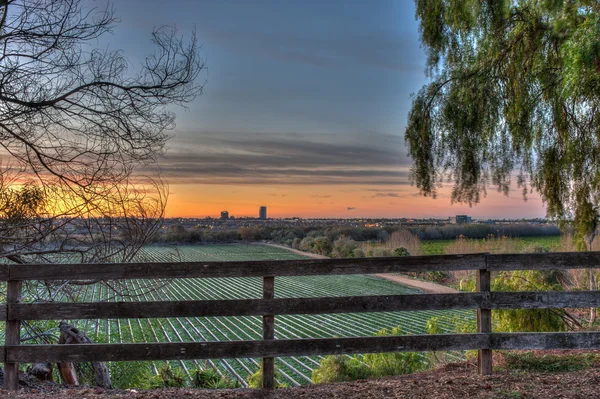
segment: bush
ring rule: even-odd
[[[387,249],[379,247],[376,247],[372,252],[373,256],[376,257],[390,257],[391,255],[391,251]]]
[[[354,257],[354,250],[358,248],[358,243],[352,239],[345,236],[341,236],[335,240],[332,251],[331,253],[333,257],[340,258],[345,258]]]
[[[261,389],[262,387],[262,364],[258,371],[248,377],[247,383],[250,388]],[[277,367],[275,367],[275,388],[288,388],[287,384],[280,382],[282,378],[281,373],[279,372]]]
[[[158,369],[158,374],[151,378],[149,388],[153,389],[168,388],[180,388],[186,386],[186,377],[182,369],[178,368],[174,369],[171,367],[170,363],[166,362],[164,366]]]
[[[203,368],[199,367],[192,371],[192,375],[191,386],[198,388],[216,389],[235,388],[240,387],[239,381],[233,380],[227,376],[220,376],[215,369],[206,366]]]
[[[395,248],[393,252],[393,256],[402,257],[406,256],[410,256],[410,254],[408,250],[406,248],[402,247],[397,247],[399,248]]]
[[[364,355],[364,361],[372,370],[374,377],[381,377],[398,375],[412,373],[425,370],[431,367],[425,352],[392,352],[390,353],[380,353]],[[390,330],[384,328],[378,332],[376,336],[392,336],[402,335],[401,327],[397,327]]]
[[[319,362],[319,367],[312,372],[312,379],[313,383],[343,382],[369,378],[373,376],[372,370],[364,363],[359,361],[356,357],[336,356],[327,356]]]
[[[431,365],[425,353],[419,352],[394,352],[392,353],[386,353],[368,354],[361,357],[355,356],[351,357],[343,356],[328,356],[321,360],[318,368],[313,371],[312,376],[313,383],[341,382],[361,379],[374,378],[412,373],[428,369]],[[401,335],[401,329],[398,327],[391,330],[385,329],[379,331],[375,336]]]
[[[128,362],[111,362],[107,363],[113,387],[121,389],[134,388],[138,388],[145,389],[150,388],[150,381],[152,381],[154,377],[150,366],[150,362],[132,361]]]
[[[364,251],[360,248],[355,248],[353,251],[353,257],[356,258],[364,258],[365,256],[365,255]]]

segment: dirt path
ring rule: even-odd
[[[394,274],[372,274],[374,276],[394,282],[406,287],[418,289],[429,294],[455,293],[460,292],[455,289],[442,285],[430,282],[410,278],[405,276]],[[327,256],[306,252],[291,248],[281,245],[269,243],[256,243],[253,245],[260,245],[273,247],[287,250],[296,254],[305,256],[316,259],[329,259]]]
[[[405,276],[394,274],[374,274],[374,276],[388,280],[410,288],[415,288],[429,294],[455,293],[460,292],[453,288],[431,282],[424,281],[410,278]]]

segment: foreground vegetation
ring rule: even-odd
[[[163,319],[71,321],[79,328],[85,331],[96,342],[159,342],[250,340],[260,339],[262,335],[262,323],[260,317],[180,317]],[[404,333],[421,334],[426,332],[427,321],[432,318],[455,314],[465,319],[474,319],[474,312],[425,311],[421,312],[410,312],[314,315],[286,315],[277,317],[277,338],[319,338],[353,336],[371,336],[381,330],[401,326]],[[194,386],[196,370],[211,370],[224,379],[210,380],[212,385],[225,385],[236,382],[242,386],[251,386],[258,377],[251,378],[259,369],[259,359],[215,359],[207,362],[189,361],[151,362],[113,362],[108,364],[115,387],[125,388]],[[83,290],[80,300],[85,302],[104,300],[117,301],[160,300],[164,298],[185,300],[259,298],[262,294],[261,278],[211,278],[207,279],[185,279],[161,282],[150,287],[145,281],[133,280],[123,284],[118,295],[101,285],[92,285]],[[279,297],[348,296],[359,295],[392,295],[418,292],[386,280],[364,275],[296,277],[277,277],[275,295]],[[278,259],[297,259],[302,257],[284,249],[261,246],[260,245],[194,245],[174,247],[158,246],[145,248],[138,256],[139,261],[208,261]],[[311,383],[313,371],[319,366],[322,356],[278,358],[276,362],[280,375],[279,384],[289,386]],[[453,327],[451,323],[442,321],[441,331],[451,331]],[[50,322],[42,329],[52,331],[55,326]],[[456,354],[453,359],[461,359],[460,354]],[[63,296],[57,300],[71,300]]]

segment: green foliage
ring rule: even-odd
[[[353,250],[353,254],[352,254],[354,258],[364,258],[365,256],[365,255],[364,251],[360,248],[356,248]]]
[[[432,317],[427,320],[426,327],[426,332],[429,334],[439,334],[443,332],[440,328],[440,322],[450,327],[450,330],[455,333],[473,333],[477,332],[477,327],[475,319],[469,319],[456,315],[451,316],[440,316]]]
[[[427,72],[432,81],[414,95],[405,135],[410,155],[414,162],[411,178],[424,195],[435,196],[438,187],[448,179],[454,183],[451,196],[453,202],[477,203],[489,184],[508,195],[513,171],[518,170],[517,182],[525,196],[531,188],[536,190],[546,204],[548,216],[560,219],[574,219],[581,236],[590,230],[597,217],[595,210],[600,203],[600,147],[597,138],[600,133],[600,46],[600,4],[590,0],[522,1],[490,0],[416,0],[416,16],[420,23],[421,40],[427,53]]]
[[[412,373],[424,370],[430,367],[430,363],[426,355],[420,352],[394,352],[392,353],[384,353],[368,354],[361,357],[359,356],[328,356],[321,360],[318,368],[313,371],[312,377],[313,383],[322,383],[351,381],[360,379],[375,378]],[[402,335],[400,327],[389,330],[384,328],[375,335],[377,336]]]
[[[198,367],[192,371],[192,375],[191,386],[195,388],[218,389],[236,388],[240,387],[239,381],[233,380],[227,376],[222,376],[214,369],[205,365],[205,367]]]
[[[324,255],[329,255],[333,249],[333,245],[330,239],[323,236],[319,236],[315,238],[309,234],[307,237],[303,238],[299,245],[300,250],[319,254]]]
[[[540,372],[571,372],[593,367],[596,359],[595,355],[591,353],[581,354],[557,355],[548,354],[542,355],[537,355],[531,352],[521,352],[517,353],[509,352],[505,354],[507,367],[508,369],[517,370],[535,371]]]
[[[261,389],[262,387],[262,364],[261,367],[253,374],[248,377],[247,383],[250,388]],[[288,385],[280,381],[282,380],[282,376],[277,367],[275,367],[275,384],[276,388],[287,388]]]
[[[134,388],[139,388],[144,389],[149,388],[156,383],[149,362],[133,361],[129,362],[109,362],[107,365],[110,374],[113,387],[121,389]]]
[[[187,380],[185,375],[182,369],[180,368],[173,369],[168,361],[165,365],[158,369],[158,373],[151,378],[149,382],[149,388],[153,389],[166,388],[176,388],[185,387],[187,384]]]
[[[354,257],[354,252],[358,249],[358,243],[352,239],[343,235],[334,241],[333,246],[331,253],[332,257],[341,258],[347,258]]]
[[[375,377],[380,377],[398,375],[412,373],[428,369],[430,364],[425,353],[421,352],[393,352],[389,353],[365,354],[363,360],[369,367]],[[381,329],[375,336],[403,335],[400,327],[389,329]]]
[[[376,257],[388,257],[392,256],[392,255],[391,251],[385,248],[378,247],[373,250],[368,252],[373,256]]]
[[[403,247],[397,247],[399,248],[395,248],[393,252],[393,256],[403,257],[406,256],[410,256],[409,250]]]
[[[567,327],[563,318],[564,314],[564,309],[510,309],[508,310],[497,310],[492,313],[497,331],[515,332],[516,331],[536,331],[541,332],[564,331]],[[492,281],[492,291],[558,291],[562,290],[561,281],[564,281],[564,276],[560,271],[556,270],[544,271],[546,270],[537,270],[533,271],[523,271],[505,272],[499,273],[498,277]]]
[[[318,367],[312,373],[312,379],[313,383],[343,382],[369,378],[373,376],[372,370],[364,363],[359,360],[355,357],[337,356],[327,356],[321,360]]]
[[[439,283],[442,282],[448,278],[449,276],[448,272],[442,271],[434,271],[432,272],[426,272],[424,276],[425,280],[426,280]]]

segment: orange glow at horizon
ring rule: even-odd
[[[290,217],[313,218],[397,218],[405,217],[426,218],[443,218],[459,214],[467,214],[477,218],[532,218],[545,216],[545,209],[537,195],[529,195],[528,201],[524,202],[519,190],[512,191],[508,197],[490,188],[487,196],[482,198],[481,203],[472,207],[460,204],[451,205],[448,190],[442,190],[436,199],[421,197],[414,187],[403,185],[396,188],[384,188],[380,186],[310,185],[269,186],[249,185],[199,185],[171,184],[166,217],[219,217],[221,211],[228,211],[230,216],[243,217],[258,217],[259,206],[267,206],[268,218],[286,218]]]

